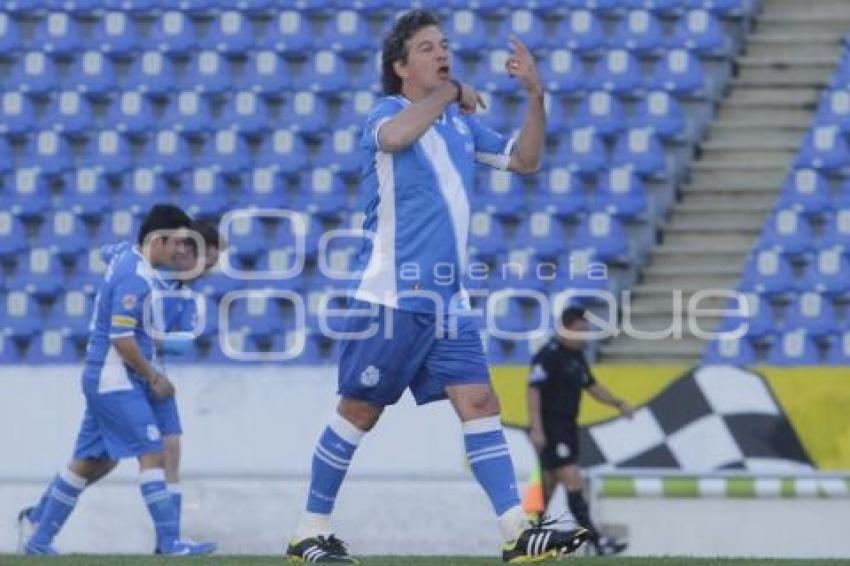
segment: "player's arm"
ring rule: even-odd
[[[529,379],[529,385],[527,389],[527,404],[529,420],[529,437],[535,448],[538,452],[542,451],[546,443],[542,413],[542,398],[540,386],[546,378],[545,371],[541,365],[535,364]]]
[[[514,172],[525,174],[534,173],[539,169],[545,142],[545,125],[544,92],[533,56],[524,45],[513,36],[510,41],[514,53],[508,58],[506,65],[508,72],[522,83],[528,95],[527,105],[523,123],[513,148],[508,165],[508,169]]]
[[[615,396],[612,392],[603,385],[597,382],[595,382],[587,388],[588,393],[596,400],[601,403],[617,408],[623,415],[632,418],[634,410],[628,402]]]
[[[152,388],[161,396],[166,397],[174,394],[174,388],[162,374],[153,368],[153,367],[145,358],[133,336],[125,336],[111,339],[112,344],[121,357],[123,362],[146,379]]]

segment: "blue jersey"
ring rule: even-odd
[[[474,188],[475,162],[502,169],[507,169],[513,141],[481,124],[476,117],[462,115],[453,103],[419,139],[403,150],[393,153],[381,152],[378,142],[378,131],[383,124],[411,103],[401,95],[380,98],[367,118],[360,143],[369,156],[362,173],[362,190],[368,199],[363,229],[374,236],[366,240],[357,258],[357,267],[362,273],[355,295],[358,299],[403,310],[432,313],[437,309],[428,294],[438,294],[445,309],[469,307],[461,281],[465,270],[470,211],[467,194]]]
[[[129,378],[142,380],[142,376],[124,364],[110,341],[122,337],[134,337],[144,357],[151,362],[156,362],[154,343],[146,324],[152,325],[158,329],[164,328],[161,309],[152,308],[146,317],[145,311],[148,298],[153,291],[166,289],[167,284],[135,246],[114,256],[110,262],[95,301],[93,317],[90,328],[91,334],[87,349],[85,379],[99,381],[98,390],[102,392],[133,389]]]

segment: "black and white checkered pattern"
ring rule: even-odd
[[[791,425],[762,377],[753,372],[729,366],[704,366],[691,371],[674,382],[646,405],[637,410],[632,420],[621,417],[580,429],[581,464],[588,467],[597,466],[604,468],[674,468],[696,472],[736,469],[758,472],[780,472],[810,470],[813,466]]]

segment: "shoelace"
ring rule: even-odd
[[[327,551],[336,555],[347,555],[347,544],[335,535],[332,534],[327,537],[321,536],[317,537]]]
[[[552,527],[561,521],[561,519],[566,515],[566,511],[557,516],[553,518],[546,515],[545,514],[541,515],[539,519],[531,521],[531,527],[535,529],[542,529]]]

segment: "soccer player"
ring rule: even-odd
[[[583,495],[584,482],[578,464],[579,450],[577,417],[579,413],[582,390],[586,390],[597,401],[615,407],[625,416],[632,418],[634,410],[627,402],[616,397],[593,377],[583,353],[584,341],[581,334],[587,330],[584,308],[568,307],[562,312],[560,326],[555,336],[533,356],[527,397],[530,422],[529,438],[538,454],[543,473],[544,508],[548,505],[555,487],[560,482],[566,493],[568,508],[578,524],[587,529],[590,535],[590,543],[597,554],[604,555],[616,554],[625,550],[626,544],[611,538],[601,536],[591,520],[588,505]]]
[[[437,19],[427,11],[413,10],[401,16],[383,42],[382,77],[384,94],[367,117],[361,143],[369,154],[361,184],[371,199],[366,209],[365,231],[373,233],[359,254],[363,275],[349,305],[345,329],[350,333],[369,333],[368,337],[342,340],[338,375],[340,399],[336,413],[320,437],[314,454],[306,510],[286,553],[294,561],[358,563],[331,529],[330,520],[336,497],[360,440],[375,425],[387,405],[393,405],[408,388],[419,405],[448,397],[462,422],[465,447],[473,473],[492,504],[504,543],[502,558],[510,562],[539,561],[575,551],[587,537],[585,529],[562,531],[530,524],[521,507],[511,458],[501,425],[499,403],[490,382],[489,371],[478,329],[469,315],[469,302],[459,279],[464,269],[470,210],[467,194],[473,189],[475,162],[520,173],[532,173],[539,167],[544,141],[543,91],[533,57],[522,43],[514,39],[506,67],[528,95],[524,121],[518,136],[509,139],[483,126],[473,114],[482,100],[474,88],[453,79],[451,55]],[[441,276],[448,267],[458,276],[449,281]]]
[[[172,398],[176,390],[166,376],[156,369],[154,344],[145,325],[145,307],[148,297],[155,291],[168,288],[156,269],[175,267],[175,259],[192,224],[191,219],[178,207],[171,205],[155,205],[144,219],[138,235],[138,246],[119,256],[110,264],[95,301],[92,326],[82,378],[82,387],[86,400],[86,410],[70,465],[58,474],[48,489],[49,494],[37,521],[37,529],[24,548],[26,554],[57,554],[51,543],[72,512],[79,496],[88,484],[106,475],[121,458],[136,457],[140,468],[140,489],[155,526],[157,551],[166,555],[195,555],[212,553],[216,547],[209,543],[195,543],[179,540],[177,511],[165,482],[162,436],[152,405],[155,401]],[[153,323],[159,328],[165,328],[161,310],[153,309]]]

